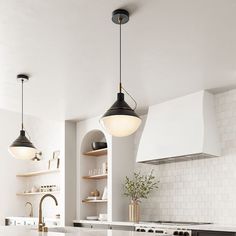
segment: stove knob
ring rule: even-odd
[[[153,233],[155,231],[151,229],[148,230],[149,233]]]
[[[144,232],[145,232],[145,229],[142,229],[139,231]]]
[[[138,232],[140,232],[140,229],[135,230]]]
[[[183,231],[181,231],[180,230],[179,235],[184,235]]]
[[[189,232],[184,232],[184,236],[189,236],[190,235]]]
[[[174,231],[173,234],[174,235],[179,235],[179,232],[178,231]]]

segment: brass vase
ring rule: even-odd
[[[133,201],[129,204],[129,220],[130,222],[134,222],[138,223],[140,220],[140,206],[139,202]]]

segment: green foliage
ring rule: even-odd
[[[160,181],[156,181],[155,176],[153,176],[153,169],[149,175],[141,175],[141,173],[139,172],[134,172],[133,177],[131,180],[127,175],[125,179],[124,190],[124,195],[128,197],[130,197],[133,202],[140,202],[140,199],[147,199],[149,194],[153,191],[153,190],[158,188],[158,182]]]

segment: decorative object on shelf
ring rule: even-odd
[[[152,170],[150,174],[148,175],[143,175],[142,176],[140,172],[134,172],[133,177],[132,179],[126,176],[124,186],[124,195],[130,198],[131,202],[129,205],[129,221],[135,222],[139,222],[140,220],[140,205],[141,199],[147,199],[150,193],[154,190],[158,188],[158,183],[160,182],[156,180]]]
[[[96,189],[96,190],[91,192],[90,195],[93,197],[99,197],[100,196],[100,192]]]
[[[32,193],[37,192],[39,192],[40,188],[39,188],[35,186],[32,187],[30,192]]]
[[[45,185],[38,187],[37,186],[33,186],[33,187],[29,189],[31,190],[24,190],[23,193],[33,193],[31,194],[35,193],[48,192],[56,192],[60,190],[59,187],[60,186],[54,185]]]
[[[18,196],[32,196],[37,195],[35,196],[40,195],[44,195],[46,193],[50,193],[57,194],[61,193],[59,191],[45,192],[37,192],[33,193],[29,192],[27,194],[26,190],[25,192],[21,193],[23,192],[19,192],[15,194]]]
[[[28,134],[26,131],[24,127],[23,120],[23,93],[23,84],[29,80],[29,78],[27,75],[23,74],[19,74],[18,76],[17,74],[17,80],[21,82],[22,88],[22,94],[21,119],[22,120],[21,125],[20,136],[10,145],[9,150],[9,151],[13,157],[17,158],[15,159],[29,160],[33,159],[37,150],[30,140],[30,137],[29,140],[26,136],[26,132]]]
[[[42,152],[40,151],[38,152],[36,152],[34,157],[31,159],[34,161],[40,161],[42,156]]]
[[[104,164],[106,165],[101,167],[103,168],[99,168],[89,169],[88,174],[90,176],[95,176],[106,175],[107,173],[107,164]]]
[[[105,142],[92,142],[92,146],[91,144],[93,150],[97,150],[107,148],[107,143]]]
[[[108,167],[107,162],[108,161],[102,163],[102,174],[108,174]]]
[[[53,154],[53,159],[59,159],[60,153],[60,151],[58,150],[56,151],[54,151]]]
[[[44,185],[40,187],[40,192],[52,192],[59,191],[59,187],[56,185]]]
[[[60,156],[60,151],[54,151],[53,154],[53,159],[51,159],[49,160],[49,164],[48,169],[52,170],[57,169],[59,169],[60,161],[59,154]]]
[[[107,186],[105,186],[102,197],[102,200],[107,200],[107,194],[108,196],[107,191]]]
[[[90,194],[84,201],[83,199],[84,202],[89,201],[96,201],[101,200],[100,192],[96,189],[95,191],[90,192]]]
[[[141,123],[141,119],[135,112],[137,104],[133,97],[126,91],[122,85],[121,78],[121,25],[127,23],[129,20],[129,12],[122,9],[118,9],[113,12],[112,16],[112,20],[115,24],[119,24],[120,34],[119,41],[120,39],[120,71],[119,92],[117,95],[117,100],[110,108],[102,117],[100,121],[102,125],[107,132],[113,136],[122,137],[130,135],[137,130]],[[133,109],[125,102],[124,97],[124,93],[122,93],[122,89],[134,102],[135,106]]]
[[[99,216],[98,220],[101,221],[107,221],[107,214],[99,214]]]

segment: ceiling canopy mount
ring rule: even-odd
[[[126,24],[129,20],[129,12],[126,10],[122,9],[118,9],[114,11],[113,10],[112,17],[112,21],[116,24]]]
[[[25,74],[18,74],[17,77],[17,81],[20,82],[28,82],[29,80],[29,76]]]

